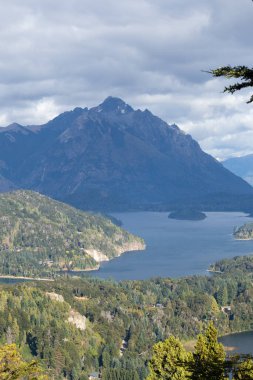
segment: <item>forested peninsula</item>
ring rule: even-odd
[[[142,239],[129,233],[113,223],[110,219],[106,218],[101,215],[84,212],[35,192],[22,190],[8,193],[0,194],[0,274],[10,276],[39,277],[55,277],[61,271],[83,271],[98,269],[100,261],[106,261],[118,256],[127,251],[145,249],[145,244]]]

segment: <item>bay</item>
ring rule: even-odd
[[[229,353],[252,354],[253,354],[253,331],[248,331],[250,332],[244,332],[227,335],[220,338],[219,339],[219,340],[224,346],[229,348]]]
[[[97,271],[87,272],[89,275],[101,278],[111,278],[117,280],[130,280],[145,279],[157,277],[178,277],[192,275],[206,275],[209,265],[222,258],[231,258],[237,255],[245,255],[253,253],[253,241],[241,241],[234,239],[232,233],[234,227],[252,221],[246,214],[237,212],[206,212],[207,218],[201,221],[187,221],[168,219],[168,212],[130,212],[128,213],[114,213],[113,216],[122,221],[124,228],[133,233],[144,238],[147,246],[145,251],[132,252],[124,254],[120,257],[101,264],[101,268]]]

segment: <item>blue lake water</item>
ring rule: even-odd
[[[224,346],[229,347],[234,347],[234,350],[228,351],[231,353],[249,354],[253,354],[253,331],[249,331],[251,332],[245,332],[233,334],[220,338],[219,340]]]
[[[130,213],[118,213],[112,214],[123,222],[123,227],[129,231],[140,236],[145,240],[147,247],[145,251],[133,252],[127,253],[118,258],[114,259],[109,262],[102,263],[100,270],[98,271],[89,272],[90,275],[102,278],[112,278],[116,280],[135,279],[145,279],[155,277],[177,277],[198,274],[206,274],[209,265],[222,258],[231,258],[237,255],[244,255],[253,253],[253,241],[236,241],[232,235],[233,228],[253,220],[242,213],[229,212],[213,212],[207,213],[207,219],[200,221],[179,221],[168,218],[168,212],[132,212]]]

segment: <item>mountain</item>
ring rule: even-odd
[[[226,168],[235,174],[241,177],[250,184],[253,185],[253,154],[251,154],[245,156],[233,158],[228,159],[222,162],[225,168]]]
[[[1,174],[18,188],[32,189],[84,209],[109,210],[154,209],[172,208],[179,204],[196,204],[207,209],[239,209],[243,200],[253,197],[253,189],[244,181],[230,172],[209,155],[203,152],[197,142],[174,125],[169,125],[148,111],[135,110],[120,99],[109,97],[99,106],[91,108],[78,108],[62,114],[42,126],[24,126],[14,124],[0,130],[0,150]]]
[[[0,194],[0,275],[33,276],[38,275],[48,277],[53,275],[61,270],[85,270],[97,268],[100,261],[106,261],[121,254],[126,251],[144,249],[144,243],[142,239],[128,233],[121,228],[113,224],[110,220],[98,215],[89,214],[31,191],[17,191],[9,193]]]

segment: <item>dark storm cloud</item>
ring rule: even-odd
[[[119,96],[137,108],[148,108],[169,122],[175,122],[200,141],[202,147],[219,157],[241,153],[249,153],[249,136],[253,135],[251,107],[244,104],[248,93],[233,97],[221,94],[225,81],[210,78],[208,74],[201,71],[227,64],[244,64],[251,65],[252,59],[251,43],[253,12],[253,6],[251,0],[191,0],[156,0],[128,0],[121,2],[114,0],[36,0],[13,0],[9,3],[0,0],[0,79],[0,124],[5,125],[13,121],[26,124],[42,123],[60,112],[78,106],[92,106],[97,104],[109,95]]]

